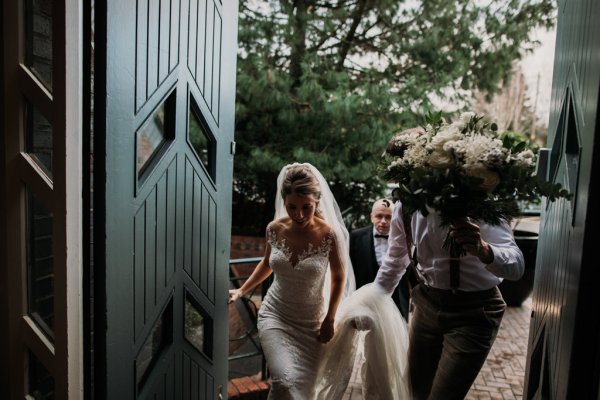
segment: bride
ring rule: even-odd
[[[242,287],[229,291],[229,302],[235,301],[274,273],[274,280],[261,306],[258,317],[259,336],[271,376],[269,399],[329,400],[342,398],[349,381],[357,351],[362,346],[365,358],[362,369],[363,397],[369,399],[409,399],[409,388],[406,367],[408,341],[406,325],[390,297],[385,295],[376,285],[366,285],[354,293],[354,277],[348,251],[348,235],[338,206],[325,179],[315,167],[307,163],[301,164],[296,163],[284,166],[278,177],[275,219],[267,226],[265,255]]]

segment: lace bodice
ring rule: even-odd
[[[298,254],[294,254],[286,242],[286,238],[278,238],[275,231],[268,227],[267,234],[267,239],[271,247],[271,252],[269,258],[269,264],[274,272],[274,281],[269,289],[268,296],[272,297],[271,302],[278,303],[278,307],[289,312],[296,317],[307,318],[317,318],[321,311],[323,300],[323,287],[328,265],[328,259],[334,240],[333,232],[329,232],[322,240],[320,244],[316,246],[311,243]],[[288,314],[284,310],[283,314]]]
[[[330,231],[322,240],[320,245],[316,247],[312,243],[308,243],[308,247],[295,257],[286,243],[286,239],[284,238],[278,240],[276,232],[270,228],[267,231],[268,241],[272,248],[282,253],[285,259],[289,262],[290,266],[294,269],[304,260],[314,257],[320,257],[327,260],[330,252],[333,241],[333,233]]]

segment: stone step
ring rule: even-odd
[[[269,391],[269,386],[268,382],[261,380],[259,375],[254,376],[246,376],[244,377],[231,379],[228,383],[228,400],[262,400],[267,399]]]

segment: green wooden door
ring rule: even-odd
[[[600,115],[600,26],[597,22],[600,17],[600,3],[596,0],[558,1],[558,18],[547,147],[551,148],[547,176],[549,180],[560,183],[574,194],[573,198],[545,204],[538,243],[524,395],[523,399],[598,399],[600,394],[600,354],[597,344],[600,337],[600,297],[598,293],[598,243],[596,237],[599,224],[598,201],[599,191]]]
[[[210,399],[226,397],[227,367],[227,316],[226,299],[230,231],[237,11],[237,2],[216,0],[111,0],[96,5],[95,140],[94,178],[95,182],[95,268],[104,267],[104,276],[96,273],[97,309],[105,308],[105,322],[98,311],[95,317],[95,335],[100,337],[95,346],[95,392],[100,399]]]

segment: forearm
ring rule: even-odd
[[[402,218],[402,205],[398,204],[394,210],[390,227],[390,235],[388,241],[388,248],[386,253],[381,260],[381,266],[377,272],[375,279],[375,284],[379,286],[387,294],[391,295],[400,280],[406,271],[406,267],[410,264],[410,258],[408,254],[409,251],[406,238],[406,231],[404,227],[404,222]]]
[[[496,246],[489,244],[494,254],[492,262],[486,265],[486,269],[499,277],[511,280],[516,280],[520,279],[524,272],[524,260],[522,252],[517,246],[511,247]]]
[[[259,263],[250,276],[245,282],[239,290],[242,296],[248,293],[272,274],[272,270],[268,264],[263,259]]]
[[[401,212],[401,206],[397,206],[394,212],[390,229],[390,235],[388,241],[389,244],[387,252],[382,259],[382,264],[378,271],[374,282],[383,289],[387,294],[391,295],[405,272],[407,267],[410,263],[409,251],[406,238],[406,233],[402,219]]]
[[[383,289],[386,294],[391,295],[399,283],[407,268],[410,263],[409,257],[404,257],[396,260],[391,260],[386,263],[384,262],[380,268],[374,281],[379,287]]]
[[[338,279],[332,279],[330,292],[330,296],[327,314],[326,313],[325,319],[329,319],[333,321],[335,318],[336,313],[341,300],[344,288],[344,279]]]
[[[483,238],[491,250],[493,255],[490,260],[483,260],[486,269],[499,277],[511,280],[517,280],[523,275],[524,269],[524,259],[523,254],[515,242],[511,228],[506,224],[502,224],[497,226],[487,226],[482,228]]]

